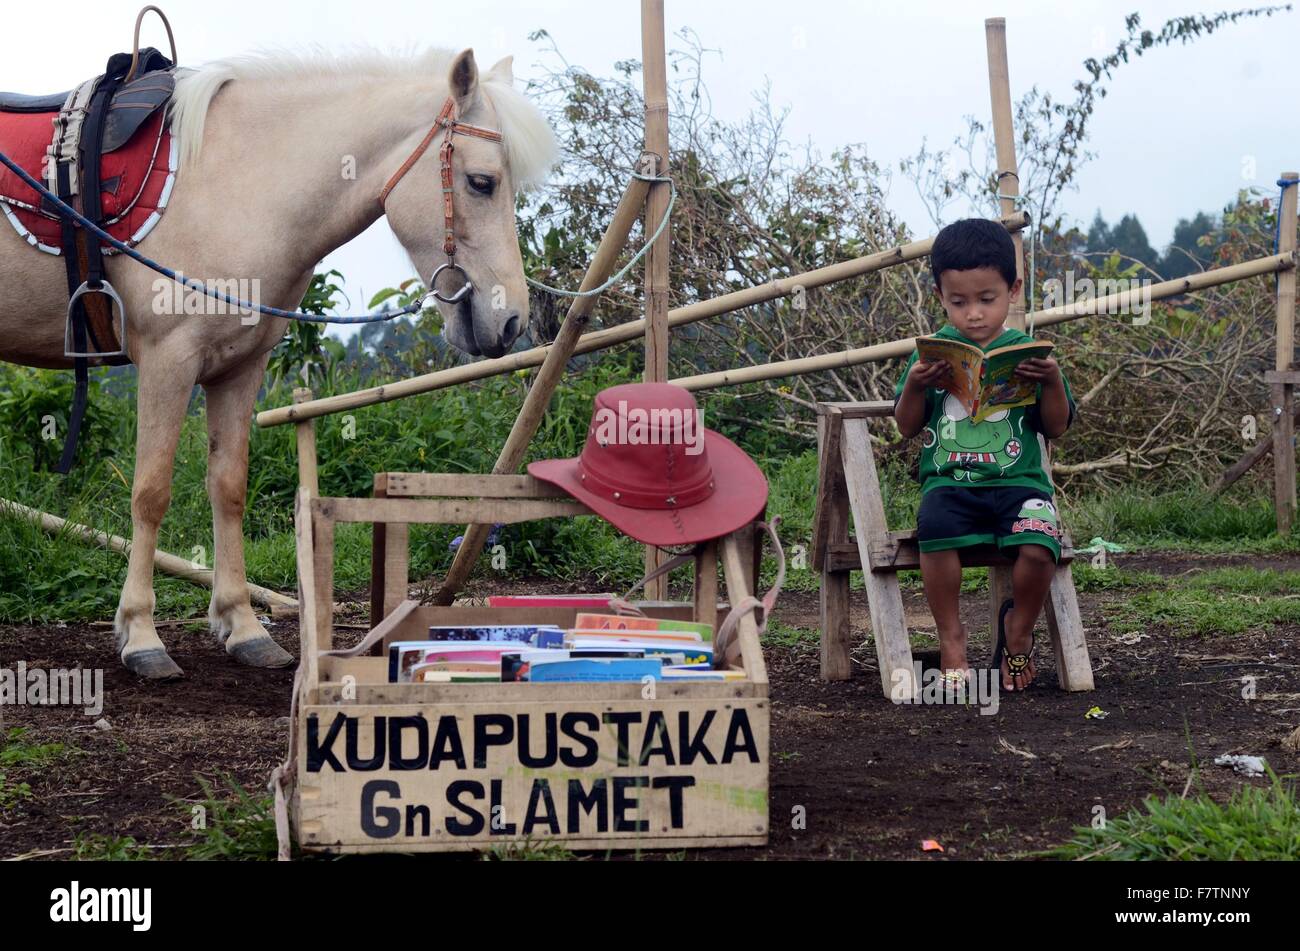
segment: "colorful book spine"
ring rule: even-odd
[[[635,617],[624,614],[579,614],[573,624],[574,628],[583,628],[589,630],[635,631],[688,631],[698,635],[701,641],[713,641],[713,627],[700,621],[673,621],[666,618],[648,617]]]
[[[657,680],[662,678],[663,664],[655,659],[574,659],[532,666],[529,672],[529,681],[537,683],[642,681],[646,676]]]

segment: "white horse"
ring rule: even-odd
[[[452,165],[457,260],[477,290],[455,304],[440,303],[447,340],[469,355],[501,356],[527,327],[529,308],[515,221],[515,189],[537,182],[549,171],[555,156],[555,139],[543,115],[515,89],[509,56],[480,77],[472,51],[433,50],[419,57],[258,55],[221,61],[179,75],[169,117],[183,160],[166,213],[139,247],[141,253],[192,278],[259,288],[260,303],[295,310],[320,260],[387,214],[390,225],[425,282],[446,259],[438,137],[401,178],[380,208],[379,193],[430,131],[448,95],[454,99],[459,122],[501,132],[501,141],[457,134]],[[107,275],[127,306],[130,356],[138,370],[136,465],[132,493],[133,544],[115,621],[120,657],[129,670],[150,679],[181,676],[154,628],[153,558],[159,526],[170,500],[174,456],[192,388],[205,387],[209,438],[207,488],[213,511],[215,576],[208,617],[213,632],[236,661],[262,667],[287,666],[293,659],[272,640],[252,609],[245,581],[242,521],[246,501],[249,429],[254,402],[272,349],[288,328],[286,319],[232,315],[186,316],[159,302],[156,273],[118,254],[107,259]],[[67,291],[63,259],[36,252],[8,228],[0,231],[0,359],[36,367],[69,368],[62,354]]]

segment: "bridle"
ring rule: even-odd
[[[475,136],[497,142],[503,140],[500,132],[462,123],[456,119],[456,105],[454,97],[448,96],[435,122],[423,139],[402,165],[387,182],[378,196],[379,205],[386,213],[385,201],[389,193],[426,151],[440,128],[446,130],[439,152],[445,226],[443,249],[449,260],[434,271],[429,283],[429,295],[446,303],[456,303],[473,291],[473,285],[466,271],[455,263],[456,247],[453,220],[453,190],[452,157],[454,149],[452,136],[457,133]],[[437,288],[438,277],[445,270],[457,271],[464,282],[452,296],[444,296]]]

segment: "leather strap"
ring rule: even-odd
[[[444,224],[444,253],[454,261],[456,249],[454,232],[453,177],[452,161],[454,150],[452,136],[456,133],[475,136],[492,141],[502,141],[501,132],[461,123],[456,118],[456,102],[450,95],[444,103],[434,123],[419,144],[402,165],[389,179],[379,194],[378,200],[381,207],[386,213],[385,201],[390,192],[427,150],[440,129],[445,130],[443,142],[439,150],[440,176],[443,198]]]

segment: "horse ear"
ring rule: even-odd
[[[477,92],[478,82],[478,70],[472,48],[468,48],[457,55],[451,66],[449,76],[450,93],[457,102],[461,115],[467,111]]]
[[[508,55],[499,61],[491,67],[487,74],[498,79],[503,83],[507,85],[512,85],[514,80],[512,68],[513,59],[513,55]]]

